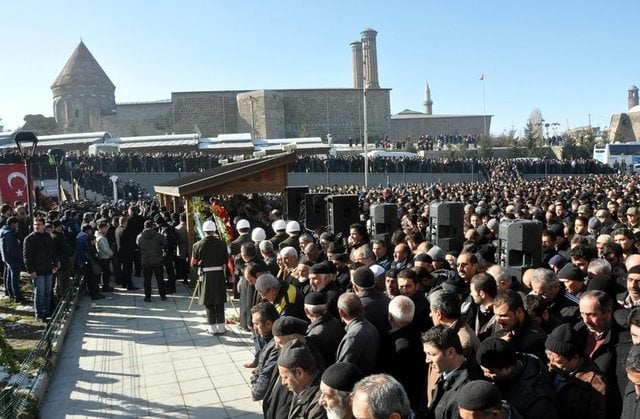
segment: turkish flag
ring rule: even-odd
[[[27,178],[24,164],[19,163],[17,164],[0,164],[0,203],[7,203],[12,204],[16,201],[27,202]]]

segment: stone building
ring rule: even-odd
[[[640,141],[640,114],[639,91],[638,87],[634,85],[628,89],[628,101],[627,105],[628,109],[625,113],[614,114],[611,119],[609,130],[609,142],[619,142]]]
[[[380,88],[377,61],[376,31],[369,28],[361,32],[361,40],[352,43],[353,83],[352,88],[323,88],[267,90],[240,90],[173,92],[170,99],[152,102],[116,103],[115,86],[82,41],[77,47],[52,85],[54,117],[60,133],[107,131],[114,137],[194,133],[207,137],[216,137],[221,134],[245,133],[250,132],[253,138],[285,138],[314,136],[326,138],[329,133],[335,143],[360,142],[363,137],[363,94],[366,89],[368,135],[371,143],[388,135],[392,138],[430,134],[473,134],[488,131],[491,116],[464,116],[432,115],[432,104],[429,87],[425,91],[425,114],[404,112],[392,116],[390,110],[390,88]]]

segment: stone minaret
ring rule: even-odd
[[[364,65],[364,69],[365,87],[368,88],[379,89],[377,61],[377,53],[376,40],[377,32],[370,28],[366,28],[361,34]]]
[[[111,115],[116,112],[115,95],[115,87],[83,42],[81,41],[52,85],[54,114],[58,126],[66,133],[96,131],[102,131],[102,115]]]
[[[630,109],[635,106],[637,106],[640,104],[639,99],[639,90],[637,86],[634,85],[629,88],[628,93],[628,109]]]
[[[353,88],[358,89],[363,89],[363,57],[362,42],[356,41],[350,44],[352,51],[352,56]]]
[[[433,102],[431,99],[431,92],[428,83],[427,83],[425,88],[424,97],[424,113],[428,115],[432,115],[432,108]]]

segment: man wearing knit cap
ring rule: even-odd
[[[365,318],[371,322],[376,327],[381,337],[389,331],[388,311],[389,300],[375,285],[374,275],[370,268],[363,266],[355,270],[352,278],[353,290],[359,297],[363,306]]]
[[[485,377],[494,382],[505,399],[510,403],[526,418],[539,418],[552,419],[559,418],[557,410],[554,404],[554,394],[550,376],[545,365],[535,356],[526,353],[516,352],[512,344],[502,339],[492,337],[483,341],[476,355],[476,359],[482,370]]]
[[[556,397],[556,404],[560,417],[597,418],[606,417],[605,403],[606,381],[591,360],[584,354],[585,340],[584,332],[577,331],[570,325],[565,323],[554,329],[546,339],[545,346],[548,359],[548,366],[551,373]]]
[[[522,416],[507,402],[502,400],[502,396],[496,386],[486,381],[478,380],[467,382],[457,393],[458,412],[460,419],[482,419],[486,418],[497,419],[522,419]]]
[[[308,337],[314,340],[324,360],[324,365],[332,365],[335,361],[336,351],[341,340],[345,333],[344,328],[340,321],[335,318],[328,313],[328,307],[325,294],[311,292],[305,297],[304,304],[304,308],[306,316],[311,322],[308,327],[306,333]]]
[[[330,366],[321,376],[320,391],[320,398],[319,403],[325,410],[327,415],[327,419],[353,419],[351,397],[352,391],[355,384],[364,377],[363,373],[353,364],[346,362],[339,362]]]
[[[559,280],[564,286],[567,292],[565,295],[570,299],[579,304],[579,297],[586,291],[585,280],[585,275],[582,270],[572,263],[567,263],[563,268],[559,270],[557,275]]]
[[[278,369],[281,381],[293,394],[293,396],[288,414],[288,419],[298,418],[303,419],[312,418],[326,418],[324,408],[319,404],[320,394],[319,388],[321,375],[318,369],[314,358],[306,344],[298,339],[294,339],[286,344],[281,350],[278,360]]]

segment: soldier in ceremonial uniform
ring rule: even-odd
[[[226,277],[225,272],[228,256],[227,243],[213,235],[217,231],[216,224],[212,221],[205,221],[202,227],[205,237],[193,245],[191,264],[198,270],[200,284],[199,303],[205,305],[209,327],[208,334],[218,335],[226,332],[225,325],[224,305],[226,300]]]

